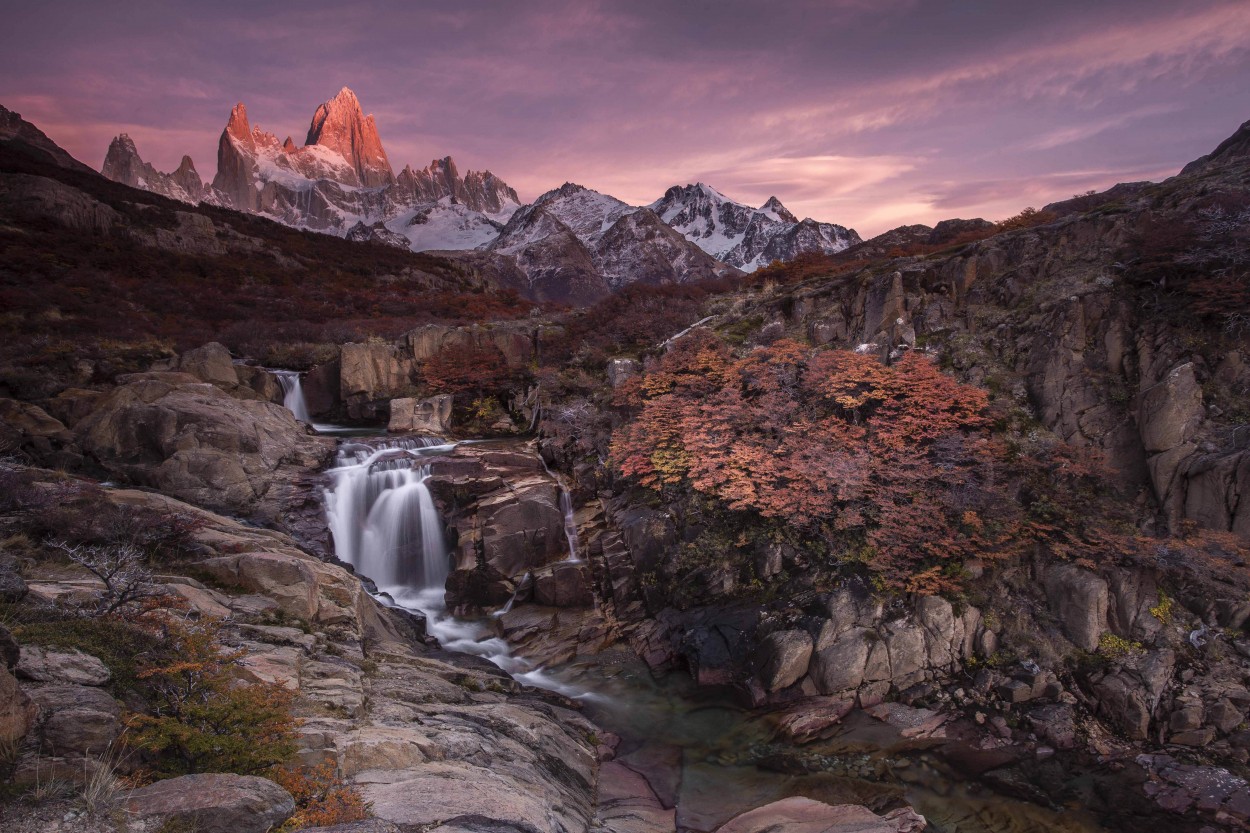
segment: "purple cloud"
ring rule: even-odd
[[[732,197],[758,204],[774,193],[796,213],[851,225],[867,236],[903,222],[932,222],[953,214],[994,218],[1122,179],[1163,176],[1210,149],[1250,115],[1250,10],[1245,2],[1144,0],[932,3],[805,0],[780,5],[731,0],[684,2],[478,2],[453,6],[421,2],[303,3],[298,7],[236,2],[103,4],[53,1],[9,9],[0,42],[0,102],[35,122],[77,157],[97,167],[113,134],[129,132],[146,158],[167,171],[189,152],[203,176],[213,175],[216,139],[234,102],[245,101],[254,124],[301,141],[314,108],[346,83],[376,116],[383,141],[395,167],[453,154],[462,168],[491,168],[528,199],[569,179],[637,203],[654,200],[670,185],[703,179]]]

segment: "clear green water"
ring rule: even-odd
[[[831,803],[858,803],[882,812],[906,802],[926,817],[933,833],[1089,833],[1106,830],[1080,803],[1058,810],[999,795],[987,787],[958,779],[938,757],[924,751],[916,741],[901,741],[894,730],[864,715],[850,718],[844,733],[830,741],[799,747],[775,739],[769,716],[747,711],[722,694],[699,691],[686,674],[672,673],[659,680],[627,652],[616,651],[549,671],[551,675],[592,695],[583,699],[586,715],[602,728],[622,737],[616,759],[645,775],[666,806],[676,806],[679,830],[711,831],[737,814],[781,798],[799,795]]]

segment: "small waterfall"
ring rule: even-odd
[[[569,551],[568,562],[580,562],[578,542],[578,531],[574,516],[571,495],[561,482],[559,500],[564,519],[564,529],[568,543]]]
[[[375,582],[382,602],[425,613],[428,631],[447,649],[485,657],[523,682],[579,696],[585,693],[549,677],[525,660],[512,656],[506,641],[491,635],[487,623],[457,620],[448,613],[445,602],[445,586],[450,570],[450,557],[442,531],[443,524],[426,483],[431,471],[422,458],[450,452],[456,445],[427,438],[408,438],[377,443],[347,442],[340,446],[335,467],[328,472],[333,484],[324,492],[327,521],[338,557]]]
[[[297,371],[285,370],[274,370],[273,372],[281,385],[284,392],[283,405],[295,415],[296,419],[310,424],[312,421],[302,389],[300,375]]]

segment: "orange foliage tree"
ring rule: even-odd
[[[678,343],[648,375],[623,385],[620,401],[637,414],[613,434],[612,456],[622,473],[659,492],[690,489],[719,500],[726,508],[782,521],[826,540],[833,551],[865,560],[890,587],[929,594],[957,588],[966,558],[1007,556],[1047,535],[1073,534],[1066,526],[1033,516],[1017,499],[1021,483],[1046,474],[1032,461],[1021,459],[992,434],[987,393],[943,373],[929,357],[913,351],[891,366],[849,351],[813,349],[786,339],[736,358],[712,334],[695,333]]]
[[[127,743],[145,753],[154,771],[163,776],[205,772],[261,773],[289,759],[295,752],[292,693],[277,684],[243,684],[237,679],[235,665],[246,652],[225,649],[218,640],[219,625],[210,619],[192,624],[166,615],[154,623],[167,648],[160,663],[147,666],[137,675],[151,703],[151,714],[133,714],[128,721]]]

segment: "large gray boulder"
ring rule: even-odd
[[[22,651],[16,670],[20,677],[37,682],[89,686],[104,686],[111,680],[111,673],[98,658],[77,650],[55,651],[28,644]]]
[[[757,660],[761,681],[767,690],[771,692],[787,688],[800,680],[807,672],[813,649],[813,638],[804,630],[787,630],[772,633],[765,638],[757,650]]]
[[[179,829],[192,829],[200,833],[266,833],[286,820],[294,811],[294,802],[290,794],[274,782],[259,777],[230,774],[201,774],[183,776],[157,782],[133,791],[125,799],[130,831],[155,831],[175,826]]]
[[[866,628],[856,628],[843,634],[834,642],[816,653],[811,664],[811,678],[822,694],[832,694],[856,688],[863,682],[871,645],[879,640],[877,634]]]
[[[333,445],[310,436],[285,407],[269,402],[238,398],[185,373],[145,373],[119,377],[120,385],[99,400],[89,415],[74,426],[82,450],[111,475],[202,506],[236,512],[254,513],[262,501],[274,501],[278,492],[327,459]]]
[[[422,399],[408,398],[392,399],[391,404],[390,418],[387,430],[392,433],[407,433],[411,432],[444,436],[450,433],[453,401],[451,395],[441,395]]]
[[[39,737],[41,748],[46,754],[62,757],[75,757],[98,756],[104,754],[121,733],[121,705],[100,688],[69,685],[58,685],[33,689],[30,693],[40,711]]]
[[[1055,613],[1066,636],[1078,647],[1087,651],[1097,650],[1101,636],[1107,629],[1109,603],[1109,588],[1107,582],[1093,573],[1071,565],[1061,564],[1048,568],[1045,577],[1045,589],[1050,608]]]

